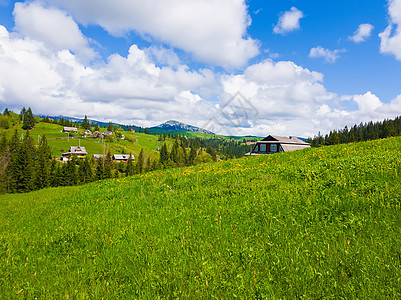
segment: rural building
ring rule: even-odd
[[[112,161],[119,162],[127,162],[130,157],[130,155],[124,154],[114,154],[112,158],[114,160]],[[133,160],[135,159],[134,155],[131,155],[131,159]]]
[[[88,130],[85,130],[84,134],[87,135],[92,135],[92,131],[87,129]]]
[[[82,158],[86,157],[87,153],[85,147],[75,146],[71,146],[69,152],[63,153],[62,156],[62,161],[65,162],[71,159],[72,156],[76,156],[78,158]]]
[[[103,158],[104,160],[105,156],[106,155],[98,154],[93,154],[93,158],[96,160],[100,160],[98,159]]]
[[[72,132],[77,133],[78,131],[79,130],[75,127],[64,127],[63,130],[63,132]]]
[[[109,131],[103,131],[102,134],[104,136],[109,136],[113,134],[113,132]]]
[[[271,154],[279,152],[286,152],[299,150],[310,147],[310,144],[305,142],[298,138],[294,137],[288,137],[274,136],[270,135],[261,141],[257,141],[251,152],[250,152],[245,155],[254,155],[267,154]]]

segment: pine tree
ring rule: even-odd
[[[104,165],[104,177],[102,178],[112,178],[112,171],[113,167],[112,158],[110,152],[111,151],[108,151],[105,158]]]
[[[188,159],[188,165],[194,165],[194,161],[197,155],[197,152],[194,146],[192,146],[191,149]]]
[[[68,186],[73,186],[77,184],[78,182],[78,177],[76,165],[77,165],[77,158],[74,156],[71,157],[71,158],[64,167],[64,177],[65,185]]]
[[[18,148],[14,150],[11,154],[9,163],[6,170],[7,177],[9,182],[8,189],[11,192],[18,192],[18,193],[30,191],[34,189],[34,173],[33,175],[34,165],[33,158],[35,150],[33,146],[33,141],[29,135],[28,131],[23,142],[20,144],[18,144]]]
[[[87,117],[86,114],[82,123],[82,127],[86,130],[89,130],[90,128],[90,122],[89,122]]]
[[[141,150],[137,160],[136,167],[136,172],[140,174],[141,173],[143,173],[144,169],[145,158],[144,154],[144,150],[142,148]]]
[[[166,143],[164,143],[160,151],[160,163],[163,165],[168,161],[170,157],[167,147]]]
[[[107,127],[107,131],[108,131],[112,132],[113,130],[113,126],[111,122],[110,121]]]
[[[52,157],[51,150],[47,142],[45,135],[43,135],[39,143],[37,150],[35,169],[35,185],[36,189],[41,189],[50,186],[50,175],[51,161]]]
[[[100,129],[98,123],[96,123],[94,129],[94,131],[100,131]]]
[[[126,172],[126,176],[130,176],[134,174],[134,166],[132,157],[131,152],[129,158],[127,162]]]
[[[97,180],[101,180],[104,179],[104,168],[103,159],[101,156],[97,161],[96,170],[95,172]]]
[[[27,130],[29,130],[33,128],[35,124],[35,119],[32,112],[31,108],[29,107],[25,114],[24,112],[23,119],[23,124],[22,129]]]

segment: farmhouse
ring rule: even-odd
[[[100,158],[104,159],[105,157],[105,155],[99,154],[93,154],[93,158],[96,160],[99,160]]]
[[[121,162],[127,162],[130,157],[130,155],[124,154],[114,154],[112,158],[114,160],[112,161]],[[131,159],[133,160],[135,159],[134,155],[131,155]]]
[[[62,156],[62,161],[65,162],[71,159],[72,156],[76,156],[78,158],[84,158],[87,154],[85,147],[75,146],[71,146],[69,152],[63,153]]]
[[[310,144],[303,141],[298,138],[294,137],[288,137],[274,136],[270,135],[261,141],[257,141],[255,146],[254,146],[252,151],[246,154],[247,155],[273,154],[279,152],[286,152],[299,150],[310,147]]]
[[[101,134],[104,136],[109,136],[113,134],[113,132],[109,131],[103,131]]]
[[[77,133],[78,131],[79,130],[75,127],[64,127],[63,130],[63,132],[72,132]]]

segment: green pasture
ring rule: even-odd
[[[383,140],[310,149],[287,153],[249,157],[186,168],[158,171],[121,179],[107,180],[76,187],[52,188],[21,195],[12,194],[0,195],[0,294],[3,299],[254,299],[401,299],[401,137]]]

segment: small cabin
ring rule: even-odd
[[[76,133],[78,132],[78,129],[75,127],[63,127],[63,132],[69,132],[67,133],[71,132]]]
[[[127,162],[129,160],[130,156],[128,153],[128,155],[126,154],[114,154],[112,158],[114,160],[112,161],[119,162]],[[133,160],[135,159],[134,155],[131,155],[131,159]]]
[[[251,152],[250,152],[245,155],[251,155],[270,154],[282,152],[286,152],[299,150],[307,148],[310,148],[310,144],[305,142],[299,138],[290,136],[291,137],[274,136],[270,135],[261,141],[257,141]]]

